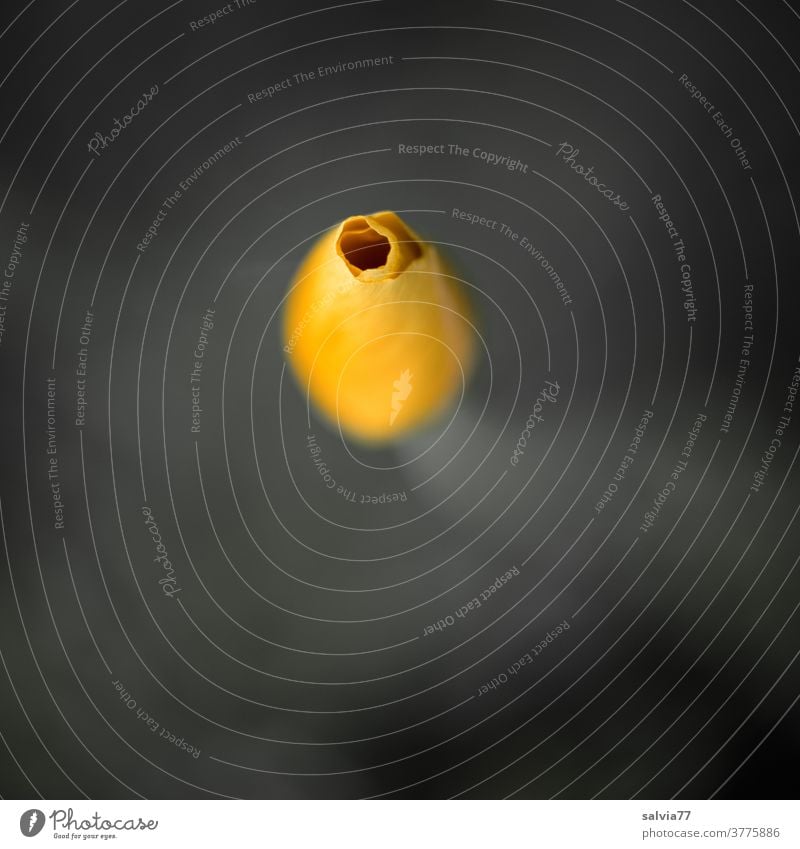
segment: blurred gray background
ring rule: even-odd
[[[796,792],[779,777],[798,755],[797,409],[759,491],[749,489],[778,427],[798,360],[797,314],[797,15],[785,4],[559,2],[551,8],[515,3],[234,3],[212,23],[210,4],[47,2],[3,22],[2,258],[12,257],[19,223],[30,225],[9,290],[0,353],[2,452],[0,791],[6,798],[494,796],[782,797]],[[316,236],[347,216],[391,208],[447,255],[472,295],[482,339],[479,365],[458,406],[425,431],[381,450],[346,442],[306,402],[285,365],[280,334],[281,305],[295,269]],[[747,281],[753,286],[754,340],[732,425],[721,431],[740,365]],[[397,145],[448,144],[512,157],[527,166],[513,171],[473,156],[401,154]],[[651,198],[659,194],[685,246],[697,314],[690,322],[674,243]],[[699,412],[706,416],[690,458],[651,528],[640,526],[676,466]],[[192,432],[192,373],[204,315],[215,310],[202,359],[200,432]],[[546,379],[560,384],[514,467],[509,460]],[[621,464],[645,410],[653,413],[636,456],[603,511],[594,509]],[[157,93],[97,155],[86,146],[156,85]],[[558,152],[564,143],[629,205],[615,207]],[[149,506],[173,568],[167,596],[142,506]],[[332,476],[356,501],[325,487],[306,445],[312,433]],[[86,350],[86,424],[75,426],[81,348]],[[65,527],[55,527],[51,458],[56,457]],[[503,223],[519,237],[459,219],[454,209]],[[570,294],[565,305],[546,267],[521,245],[533,243]],[[53,432],[48,433],[47,377],[56,380]],[[714,112],[747,150],[745,169]],[[544,649],[512,676],[507,669],[544,640]],[[404,493],[402,502],[360,503],[385,493]],[[681,80],[683,74],[714,106],[709,111]],[[460,618],[455,612],[484,592],[486,601]],[[199,175],[170,206],[166,200],[200,167]],[[345,63],[378,57],[382,65],[348,69]],[[137,249],[161,209],[157,236]],[[201,165],[238,137],[232,148],[205,170]],[[87,309],[94,315],[88,345],[82,338]]]

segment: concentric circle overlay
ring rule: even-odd
[[[0,532],[0,793],[5,798],[785,798],[800,749],[800,478],[800,335],[797,331],[800,242],[800,7],[790,0],[674,3],[570,0],[545,6],[516,0],[434,3],[364,0],[336,5],[238,0],[226,4],[33,0],[7,9],[0,24],[0,264]],[[348,240],[314,271],[316,281],[366,274],[351,309],[349,288],[315,300],[291,326],[306,257],[349,218]],[[427,259],[389,281],[378,279],[390,258]],[[370,218],[393,211],[396,242]]]

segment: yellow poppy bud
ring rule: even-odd
[[[463,389],[474,359],[475,339],[471,309],[462,283],[452,277],[435,247],[424,242],[395,213],[384,211],[370,215],[351,217],[319,238],[302,263],[286,300],[283,319],[284,349],[303,392],[308,394],[319,409],[346,433],[366,441],[389,441],[440,414]]]

